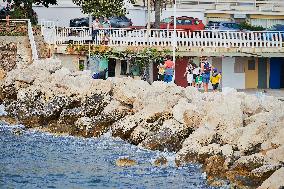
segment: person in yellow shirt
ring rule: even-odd
[[[220,73],[218,73],[218,71],[215,67],[213,70],[212,76],[211,74],[210,81],[211,83],[213,88],[213,92],[216,92],[218,88],[220,81],[222,77]]]
[[[157,67],[158,69],[158,81],[164,81],[165,66],[164,65],[160,63]]]

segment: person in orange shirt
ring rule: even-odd
[[[170,56],[167,56],[167,59],[164,64],[165,69],[164,78],[164,82],[168,82],[166,83],[172,82],[172,80],[174,72],[174,62],[172,61]]]

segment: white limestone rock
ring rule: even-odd
[[[79,118],[75,123],[75,126],[80,130],[91,130],[94,125],[94,123],[92,119],[88,117],[83,117]]]
[[[197,143],[201,145],[202,146],[206,146],[210,144],[213,139],[216,135],[215,127],[212,125],[211,125],[208,124],[201,127],[200,127],[196,130],[187,138],[185,140],[183,143],[183,147],[189,146],[194,143]]]
[[[199,157],[204,156],[211,156],[219,154],[221,151],[220,144],[213,143],[211,144],[207,145],[209,146],[204,146],[199,149],[198,151],[198,155]]]
[[[256,188],[259,189],[269,189],[267,188],[275,189],[279,189],[284,187],[284,167],[281,168],[276,171],[266,180],[262,183],[260,187]]]
[[[222,155],[226,157],[227,158],[231,157],[232,155],[233,157],[234,152],[232,146],[228,144],[225,145],[220,147],[220,148]]]
[[[173,117],[179,122],[184,124],[185,123],[184,120],[184,114],[186,110],[191,109],[193,108],[186,98],[181,98],[178,102],[178,104],[174,106],[173,111]]]

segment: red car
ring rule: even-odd
[[[176,20],[176,29],[180,29],[190,31],[204,30],[205,29],[205,25],[202,22],[202,20],[200,20],[197,18],[182,16],[184,17],[177,17]],[[162,20],[160,25],[160,29],[174,29],[174,17],[169,17],[171,18],[166,18]]]

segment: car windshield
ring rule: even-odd
[[[169,23],[173,20],[170,18],[166,18],[164,19],[160,22]]]

